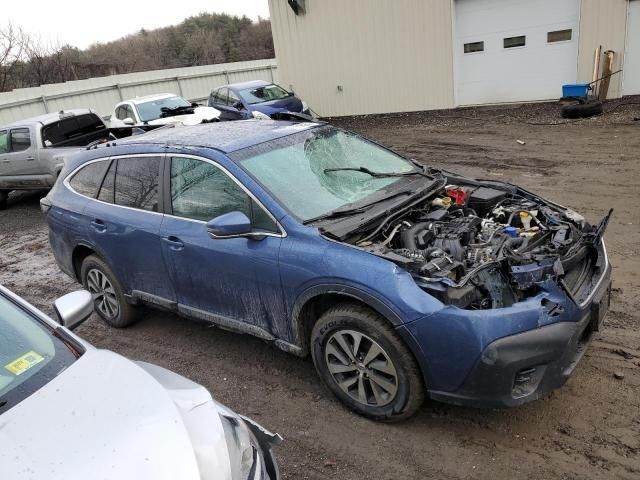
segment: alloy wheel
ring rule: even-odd
[[[398,391],[398,375],[395,367],[389,356],[379,344],[367,335],[353,330],[339,330],[332,335],[326,343],[325,352],[325,360],[328,370],[339,387],[353,399],[362,404],[379,407],[386,405],[393,401]]]
[[[113,286],[105,274],[97,269],[91,269],[87,274],[87,287],[93,296],[95,308],[107,318],[112,319],[117,318],[119,311],[119,303]]]

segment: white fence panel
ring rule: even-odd
[[[133,73],[81,80],[22,89],[0,93],[0,125],[46,113],[77,108],[91,108],[104,117],[110,115],[114,105],[122,100],[139,96],[169,92],[180,95],[192,101],[205,101],[213,88],[229,83],[260,79],[277,82],[277,64],[275,59],[250,61]]]

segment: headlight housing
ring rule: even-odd
[[[227,444],[233,480],[256,480],[264,478],[264,470],[259,453],[260,449],[249,430],[241,419],[236,416],[221,415],[221,418]]]
[[[273,434],[248,418],[236,414],[227,408],[220,405],[220,416],[226,440],[232,476],[232,480],[279,480],[279,473],[277,464],[271,453],[271,448],[281,443],[282,439],[278,434]]]
[[[267,115],[261,112],[257,111],[253,111],[252,114],[255,119],[269,119],[271,118]]]

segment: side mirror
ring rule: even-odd
[[[243,105],[241,101],[238,101],[232,105],[235,109],[239,110],[243,109]]]
[[[195,102],[191,102],[191,107],[196,108],[202,106],[199,103]]]
[[[58,322],[65,327],[72,330],[88,319],[94,311],[94,304],[92,294],[85,290],[73,292],[55,300],[53,307],[57,317]]]
[[[128,117],[123,120],[123,124],[131,126],[135,124],[134,120],[130,117]]]
[[[206,224],[207,230],[212,238],[231,238],[250,234],[252,230],[251,221],[245,214],[239,211],[234,211],[219,216],[213,219]]]

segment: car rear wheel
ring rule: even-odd
[[[319,375],[336,396],[355,412],[374,420],[397,421],[410,417],[419,409],[423,402],[425,389],[420,370],[410,350],[390,325],[376,313],[364,307],[351,305],[339,305],[329,310],[316,322],[311,335],[311,351],[314,363]]]
[[[136,319],[136,309],[126,301],[122,288],[112,271],[101,259],[94,255],[90,255],[83,261],[81,269],[81,275],[83,286],[93,295],[95,312],[107,323],[111,326],[118,328],[123,328],[133,323]]]

